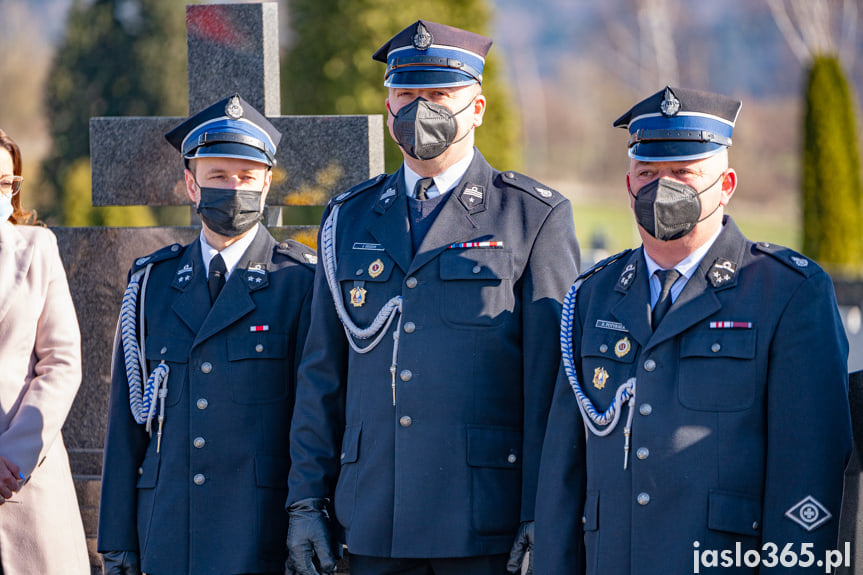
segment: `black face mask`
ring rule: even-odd
[[[409,104],[401,108],[396,114],[390,113],[393,117],[393,133],[397,142],[408,155],[416,159],[425,160],[436,158],[454,143],[461,141],[469,134],[470,130],[459,139],[455,140],[458,130],[457,116],[473,105],[475,98],[460,110],[454,113],[444,106],[431,102],[419,96]]]
[[[209,229],[218,234],[227,237],[234,237],[239,236],[251,229],[256,223],[262,219],[261,200],[262,191],[213,188],[199,186],[200,196],[197,211]]]
[[[720,204],[704,217],[699,219],[702,209],[700,195],[708,191],[721,181],[724,176],[724,172],[715,182],[700,192],[688,185],[669,178],[662,177],[647,184],[638,190],[637,195],[633,195],[630,187],[629,192],[635,200],[634,209],[637,222],[654,238],[664,241],[679,239],[690,233],[698,223],[711,216],[718,209]]]

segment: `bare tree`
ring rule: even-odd
[[[854,59],[859,0],[841,0],[841,16],[837,16],[838,0],[766,0],[777,26],[800,63],[806,67],[816,55],[829,54],[837,54],[846,66],[851,67]],[[838,34],[834,33],[834,28],[839,28]]]

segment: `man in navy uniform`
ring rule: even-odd
[[[514,565],[530,543],[538,458],[559,362],[556,340],[561,299],[577,274],[578,252],[570,203],[562,195],[519,173],[494,171],[474,146],[474,129],[481,124],[487,101],[481,90],[483,62],[492,41],[477,34],[428,21],[418,21],[397,34],[373,56],[386,64],[388,128],[403,150],[404,164],[395,174],[378,176],[332,199],[323,217],[310,332],[301,365],[291,442],[292,469],[289,482],[290,527],[287,541],[292,568],[304,575],[334,569],[332,526],[337,522],[351,556],[352,575],[403,573],[450,575],[502,573],[518,534]]]
[[[209,574],[284,573],[287,515],[284,510],[289,466],[289,429],[295,389],[295,374],[308,329],[315,253],[293,240],[279,244],[259,222],[271,182],[279,134],[271,123],[236,94],[198,113],[167,134],[166,139],[183,154],[187,192],[202,218],[201,237],[187,246],[173,245],[134,261],[123,305],[114,357],[103,473],[98,541],[106,574]]]
[[[747,240],[724,211],[737,186],[737,175],[728,165],[728,149],[741,102],[721,95],[669,87],[640,102],[613,124],[629,130],[630,167],[625,180],[643,245],[602,262],[579,278],[564,301],[561,335],[562,369],[549,418],[537,496],[535,564],[536,574],[762,573],[794,562],[795,572],[825,572],[818,564],[836,544],[845,467],[851,450],[846,364],[848,349],[830,278],[815,262],[784,247]]]

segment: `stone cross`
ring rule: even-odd
[[[269,118],[282,134],[271,191],[268,227],[278,240],[290,236],[309,243],[315,241],[315,227],[276,227],[280,219],[273,205],[324,205],[330,197],[383,171],[383,116],[280,116],[277,2],[251,4],[190,5],[186,7],[190,115],[236,92]],[[120,303],[127,280],[127,271],[135,259],[174,242],[187,243],[199,236],[199,226],[148,228],[55,228],[82,332],[83,382],[63,431],[76,484],[93,566],[99,565],[95,540],[112,350]],[[162,136],[184,118],[149,118],[115,117],[90,119],[93,206],[190,205],[183,183],[183,164],[177,151]]]

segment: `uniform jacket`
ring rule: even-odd
[[[538,459],[559,360],[556,339],[561,298],[577,272],[578,256],[571,206],[562,196],[519,174],[496,172],[478,152],[461,182],[450,193],[417,252],[413,255],[402,172],[374,179],[333,200],[341,203],[337,233],[337,280],[351,319],[363,328],[370,324],[385,302],[400,294],[404,310],[375,349],[362,355],[349,347],[320,263],[316,275],[310,333],[304,353],[292,434],[292,461],[289,502],[309,497],[333,498],[336,518],[344,528],[351,553],[384,557],[456,557],[508,552],[520,521],[532,519]],[[393,336],[398,323],[399,336],[394,405],[392,388]],[[351,289],[366,289],[365,301],[359,306],[351,305]],[[452,244],[476,241],[503,242],[495,247],[460,247]]]
[[[624,469],[624,407],[616,430],[602,438],[585,429],[569,379],[560,377],[549,421],[538,489],[535,566],[537,575],[596,574],[767,573],[735,559],[750,549],[760,550],[768,565],[777,561],[786,545],[799,556],[808,549],[813,553],[813,572],[825,572],[816,565],[826,550],[836,548],[844,469],[850,455],[851,436],[847,389],[847,345],[830,278],[813,261],[782,247],[747,241],[730,219],[654,333],[649,326],[649,288],[643,249],[632,251],[585,280],[578,292],[572,338],[579,382],[600,413],[609,406],[619,385],[634,375],[637,381],[628,469]],[[731,563],[707,568],[724,550]],[[801,526],[791,516],[808,519]],[[771,560],[769,543],[777,547]]]
[[[10,574],[57,575],[90,573],[86,544],[68,459],[60,430],[68,414],[81,381],[80,335],[76,315],[54,235],[48,229],[1,222],[0,227],[0,387],[0,454],[17,464],[28,481],[10,501],[0,506],[0,555],[3,572]]]
[[[104,462],[98,541],[98,551],[138,550],[143,571],[154,575],[185,573],[231,574],[283,569],[287,517],[284,509],[289,465],[288,434],[295,387],[295,370],[307,331],[313,274],[305,257],[313,258],[312,251],[292,241],[279,245],[262,226],[211,308],[199,240],[183,247],[176,244],[137,261],[133,270],[153,262],[145,295],[146,354],[149,372],[164,360],[170,368],[163,438],[158,453],[156,432],[151,438],[132,417],[122,351],[115,351]]]

